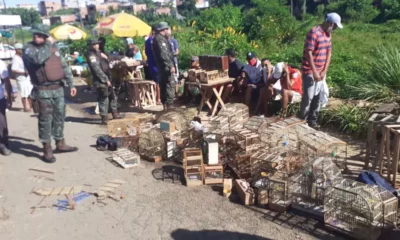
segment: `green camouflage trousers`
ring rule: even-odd
[[[161,100],[162,104],[172,104],[174,100],[175,96],[175,80],[174,78],[169,71],[159,71],[158,74],[159,79],[160,95]]]
[[[117,98],[114,91],[112,87],[99,87],[98,89],[97,87],[98,100],[100,115],[103,115],[101,116],[108,115],[110,107],[112,112],[116,112],[117,110]]]
[[[39,114],[39,119],[38,123],[39,127],[39,138],[42,143],[50,143],[52,136],[56,140],[62,140],[64,137],[63,133],[64,127],[65,110],[66,106],[64,100],[64,95],[59,97],[49,98],[41,98],[37,99]]]

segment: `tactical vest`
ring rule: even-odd
[[[60,84],[62,80],[65,76],[60,55],[57,48],[53,47],[52,49],[51,47],[51,54],[49,58],[45,61],[45,63],[37,68],[33,69],[33,74],[30,74],[34,85],[49,85],[56,82],[60,82]]]

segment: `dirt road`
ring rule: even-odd
[[[63,239],[86,240],[163,239],[276,239],[282,240],[313,239],[340,239],[320,229],[321,224],[309,219],[287,215],[277,215],[264,209],[247,207],[222,197],[217,189],[206,186],[195,188],[188,188],[178,183],[157,180],[153,175],[157,175],[159,165],[144,162],[138,167],[127,170],[116,167],[107,160],[108,154],[97,150],[91,146],[95,144],[96,136],[106,132],[106,128],[97,125],[98,120],[89,118],[84,112],[73,110],[69,106],[65,126],[65,136],[68,143],[79,147],[79,151],[75,153],[57,155],[57,162],[51,165],[41,162],[40,157],[42,153],[38,139],[37,120],[32,114],[12,110],[7,114],[13,155],[9,157],[0,156],[0,240],[46,240]],[[84,190],[93,191],[111,179],[121,179],[128,182],[120,187],[125,198],[118,202],[111,199],[104,200],[105,204],[98,203],[95,197],[91,196],[76,204],[76,210],[59,211],[53,206],[59,200],[64,200],[65,196],[49,196],[40,205],[33,213],[31,207],[36,206],[43,198],[30,193],[32,189],[89,185]],[[55,174],[38,173],[28,170],[37,167],[54,170]],[[54,180],[39,179],[42,175]],[[16,103],[15,107],[20,108],[20,104]]]

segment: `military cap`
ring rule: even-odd
[[[158,24],[154,24],[151,26],[152,30],[153,31],[157,31],[157,28]]]
[[[87,44],[91,46],[92,45],[98,44],[102,43],[98,40],[100,39],[94,38],[93,39],[89,39],[87,42]]]
[[[157,31],[162,31],[162,30],[170,28],[167,22],[160,22],[157,26]]]
[[[34,23],[32,26],[30,31],[34,34],[39,34],[43,35],[47,37],[50,37],[49,31],[49,27],[46,25],[38,23]]]

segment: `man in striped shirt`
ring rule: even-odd
[[[320,92],[322,88],[323,81],[325,81],[331,58],[331,32],[337,28],[343,28],[341,21],[341,17],[336,13],[328,13],[324,23],[313,28],[308,33],[305,41],[302,64],[303,78],[303,89],[304,93],[302,98],[301,107],[301,112],[300,114],[302,119],[307,119],[308,125],[312,127],[316,126],[319,113],[319,104]]]

